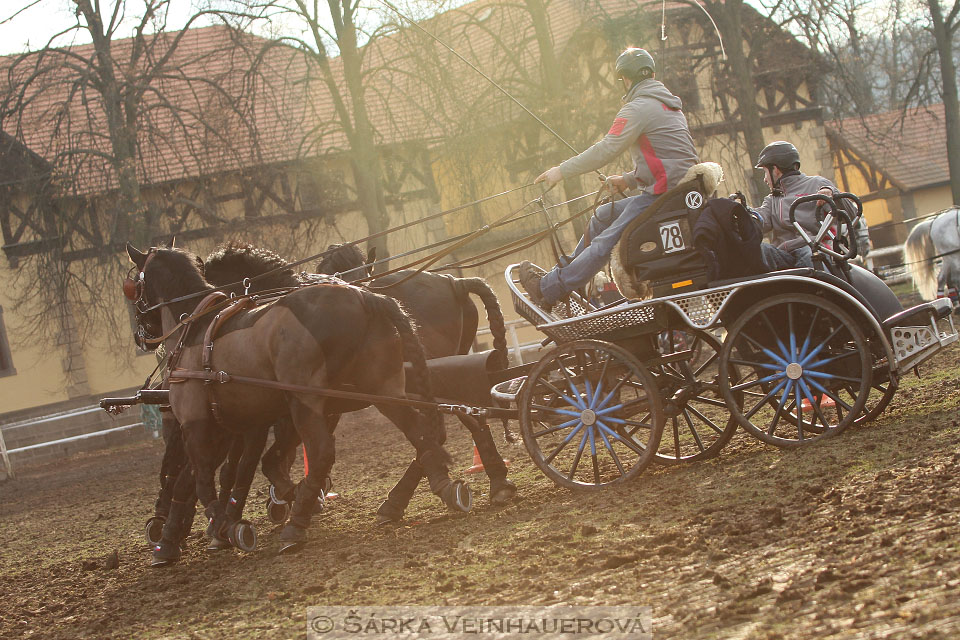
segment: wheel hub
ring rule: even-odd
[[[803,373],[803,367],[798,363],[794,362],[789,364],[786,368],[786,374],[788,378],[792,380],[796,380],[802,377]]]
[[[590,426],[594,425],[597,421],[596,413],[590,409],[586,409],[582,411],[580,419],[582,423],[586,426]]]

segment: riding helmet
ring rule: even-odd
[[[800,162],[800,157],[797,148],[791,143],[787,141],[776,141],[769,144],[760,152],[755,168],[760,169],[769,166],[776,166],[783,170],[791,170],[795,168],[799,168]]]
[[[619,55],[616,61],[616,72],[617,76],[626,78],[633,82],[637,82],[653,74],[656,70],[654,59],[645,49],[632,47],[627,49]],[[646,69],[650,72],[646,74],[642,73]]]

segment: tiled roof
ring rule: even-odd
[[[827,128],[860,157],[887,176],[897,186],[908,191],[949,181],[949,172],[946,149],[946,133],[944,104],[938,104],[908,110],[904,112],[898,110],[884,113],[833,121],[826,123]]]
[[[333,101],[318,67],[290,46],[272,46],[264,57],[264,69],[251,92],[251,59],[268,41],[254,36],[233,34],[224,26],[213,26],[186,31],[169,67],[177,72],[154,81],[159,91],[147,94],[139,130],[141,155],[137,168],[141,181],[152,184],[319,155],[346,148],[349,144],[337,118]],[[495,90],[448,51],[420,36],[414,28],[404,28],[364,48],[364,69],[369,74],[365,97],[371,121],[381,145],[414,139],[429,140],[443,138],[479,104],[509,119],[520,111],[505,99],[486,100]],[[536,75],[539,58],[529,14],[521,5],[479,0],[419,23],[498,81],[504,81],[509,92],[524,94],[516,79]],[[24,114],[22,136],[26,146],[50,162],[80,145],[109,153],[105,114],[94,89],[75,84],[72,94],[63,80],[77,77],[64,63],[68,57],[92,58],[93,44],[72,47],[50,57],[55,67],[44,89],[34,92]],[[584,25],[638,10],[637,0],[551,0],[547,8],[555,49],[559,54]],[[116,188],[115,172],[107,170],[106,161],[86,154],[66,163],[80,175],[75,187],[82,194]],[[238,95],[246,88],[246,107],[254,113],[255,130],[248,128],[207,80],[219,81],[229,94]],[[130,59],[133,40],[115,40],[112,47],[120,70]],[[419,45],[438,57],[442,64],[439,71],[417,63],[415,52]],[[455,97],[440,97],[428,88],[441,81],[453,84]],[[0,57],[0,83],[4,82],[16,56]],[[335,81],[343,88],[341,59],[330,62]],[[661,3],[641,1],[639,7],[653,7],[659,19]],[[208,113],[207,120],[217,123],[215,131],[205,126],[198,113]],[[668,3],[667,10],[690,10],[680,3]],[[27,73],[32,64],[19,63],[19,73]],[[233,42],[238,36],[248,46],[246,50]],[[88,115],[96,124],[92,129],[84,123]],[[171,32],[160,37],[169,40],[179,35]],[[162,100],[176,108],[163,108]]]

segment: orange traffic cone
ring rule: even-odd
[[[835,406],[835,401],[828,396],[819,396],[819,405],[821,409],[833,407]],[[813,411],[812,405],[810,403],[805,397],[802,401],[802,411],[806,413],[807,412]]]
[[[484,466],[481,460],[477,446],[475,445],[473,449],[473,465],[463,472],[469,474],[483,472],[485,470]],[[509,466],[510,462],[509,460],[504,460],[505,465]]]

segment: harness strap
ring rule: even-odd
[[[286,383],[264,379],[232,375],[224,371],[197,371],[177,368],[170,372],[170,382],[183,382],[189,380],[200,380],[205,382],[234,383],[318,396],[358,401],[370,404],[389,404],[429,410],[437,410],[444,413],[511,418],[516,416],[516,410],[491,407],[478,408],[465,405],[447,404],[407,398],[384,396],[341,390],[326,389]]]
[[[251,305],[253,301],[247,296],[236,300],[220,311],[208,326],[204,336],[202,355],[202,364],[205,371],[212,373],[213,369],[212,361],[215,335],[225,322]],[[220,407],[214,385],[208,380],[206,384],[209,406],[216,422],[222,426],[223,422]]]

